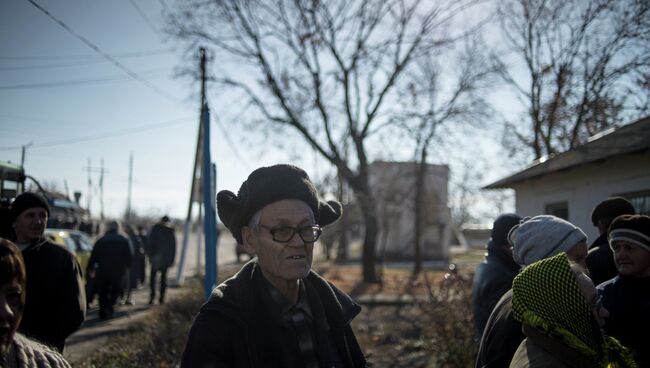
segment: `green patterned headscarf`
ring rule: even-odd
[[[534,328],[543,334],[550,337],[587,356],[604,367],[634,367],[635,365],[631,357],[615,338],[602,337],[600,329],[593,323],[591,307],[587,302],[580,289],[565,253],[561,253],[557,255],[531,264],[516,276],[513,282],[513,308],[515,319]]]

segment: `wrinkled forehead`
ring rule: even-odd
[[[289,223],[314,222],[314,213],[307,203],[300,200],[290,199],[286,199],[271,203],[262,208],[261,215],[261,220],[266,223]]]

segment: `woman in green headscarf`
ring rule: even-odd
[[[527,338],[521,343],[510,364],[510,368],[533,367],[602,367],[623,368],[636,366],[627,350],[615,339],[603,335],[601,327],[608,312],[602,306],[600,298],[593,283],[580,266],[570,264],[565,252],[534,263],[524,269],[513,281],[513,307],[515,318],[523,323],[523,330]]]

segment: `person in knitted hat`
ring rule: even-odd
[[[503,294],[509,290],[513,279],[518,272],[520,267],[513,259],[511,247],[507,240],[507,236],[512,227],[520,223],[521,217],[515,214],[501,214],[494,222],[491,233],[491,237],[487,245],[487,252],[484,259],[478,266],[474,275],[472,290],[472,296],[476,337],[480,339],[490,314],[496,304]]]
[[[0,238],[0,367],[14,367],[18,368],[39,367],[67,368],[71,365],[55,350],[28,338],[16,331],[20,323],[25,306],[26,288],[26,274],[24,262],[20,251],[12,242],[6,239]]]
[[[27,274],[26,292],[27,296],[23,317],[19,329],[23,333],[47,345],[55,347],[59,352],[63,351],[66,338],[79,328],[85,318],[86,310],[86,299],[81,268],[76,258],[66,248],[53,243],[43,236],[49,214],[49,207],[46,200],[38,194],[26,192],[19,195],[11,205],[12,227],[15,234],[14,244],[21,250]]]
[[[604,306],[610,311],[610,315],[606,322],[605,331],[609,334],[620,339],[622,343],[633,349],[639,367],[650,367],[650,351],[648,341],[650,341],[650,217],[643,215],[622,215],[613,220],[608,232],[608,239],[614,255],[614,259],[618,272],[618,276],[598,286],[602,293]]]
[[[611,279],[617,275],[617,269],[614,261],[614,257],[608,241],[607,234],[610,225],[613,219],[621,215],[627,214],[631,215],[635,214],[635,208],[629,201],[621,197],[612,197],[598,204],[592,211],[591,218],[593,225],[597,227],[600,235],[589,247],[589,253],[587,259],[587,266],[593,282],[597,285]]]
[[[616,339],[603,335],[601,327],[609,312],[603,307],[595,287],[583,268],[577,264],[571,265],[566,254],[562,253],[539,261],[526,267],[513,281],[513,298],[512,302],[515,319],[522,323],[526,338],[521,342],[510,363],[510,368],[537,367],[635,367],[631,354]]]
[[[342,206],[339,202],[321,200],[315,187],[304,170],[292,165],[277,165],[258,169],[252,172],[236,194],[225,189],[217,194],[217,208],[220,219],[238,242],[257,257],[244,265],[237,274],[214,289],[208,301],[202,308],[192,324],[182,358],[181,367],[331,367],[365,367],[366,362],[350,324],[361,308],[347,295],[311,270],[313,249],[324,227],[337,220],[342,214]]]
[[[543,259],[565,252],[571,261],[585,267],[585,260],[587,256],[587,238],[583,231],[569,222],[557,217],[548,215],[539,215],[531,218],[525,218],[518,224],[512,227],[508,235],[508,240],[513,248],[513,258],[519,265],[523,267]],[[519,345],[524,338],[521,323],[514,319],[512,308],[513,289],[509,289],[496,304],[489,318],[481,340],[475,367],[503,367],[508,365]]]

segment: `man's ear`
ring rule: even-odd
[[[241,231],[242,235],[243,246],[246,251],[251,254],[256,255],[257,237],[255,231],[247,226],[243,226]]]

